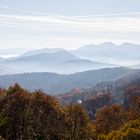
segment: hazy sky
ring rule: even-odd
[[[77,48],[81,46],[93,43],[93,44],[97,44],[106,41],[111,41],[115,43],[129,42],[138,43],[140,44],[140,0],[0,0],[0,50],[7,48],[9,49],[14,48],[25,50],[41,48],[47,47],[51,48],[60,47],[68,49],[72,49]]]

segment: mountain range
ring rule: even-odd
[[[140,45],[138,45],[130,43],[124,43],[120,45],[116,45],[111,42],[107,42],[97,45],[89,45],[85,46],[73,51],[73,54],[77,55],[77,56],[100,62],[103,62],[115,64],[119,65],[128,66],[140,63],[140,53],[139,55],[140,49]]]
[[[18,83],[24,87],[30,90],[41,89],[49,93],[50,94],[55,94],[64,93],[69,91],[72,89],[77,88],[81,89],[85,88],[89,88],[97,84],[98,83],[105,81],[109,81],[116,80],[120,78],[125,76],[130,75],[140,70],[137,70],[125,68],[121,67],[123,68],[108,68],[104,69],[81,72],[73,74],[68,75],[52,73],[29,73],[10,75],[6,75],[0,76],[0,87],[10,87],[8,86],[15,84],[13,83]]]
[[[25,52],[25,53],[18,56],[6,59],[0,59],[0,64],[1,68],[0,71],[0,75],[7,74],[12,74],[28,72],[52,72],[62,74],[70,74],[78,72],[82,72],[86,71],[91,70],[106,68],[112,68],[116,67],[125,66],[132,68],[140,68],[140,45],[138,45],[130,43],[125,43],[121,45],[116,45],[110,42],[106,42],[98,45],[88,45],[72,51],[65,50],[60,48],[56,48],[52,49],[48,48],[41,49]]]

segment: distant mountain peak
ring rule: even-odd
[[[109,42],[105,42],[98,45],[99,46],[114,46],[112,47],[117,46],[115,43]]]
[[[120,45],[121,46],[127,46],[125,47],[134,46],[140,46],[140,45],[134,43],[126,42]]]
[[[21,55],[20,57],[27,56],[35,55],[43,53],[48,53],[46,54],[53,53],[59,51],[64,51],[64,49],[60,48],[43,48],[41,49],[40,49],[29,51]]]

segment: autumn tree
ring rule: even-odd
[[[26,122],[27,117],[26,110],[28,107],[29,100],[28,96],[27,91],[23,89],[17,84],[13,85],[15,86],[10,87],[7,91],[7,92],[5,96],[1,101],[0,117],[2,122],[1,121],[1,125],[0,129],[4,131],[1,132],[3,132],[2,136],[7,139],[15,139],[13,140],[19,139],[23,139],[24,135],[25,134],[27,130],[26,131],[27,126]]]
[[[40,91],[35,91],[31,96],[30,105],[28,110],[30,115],[29,114],[30,124],[31,126],[29,131],[31,136],[32,136],[32,139],[45,139],[49,140],[56,139],[54,140],[60,139],[61,135],[60,137],[59,125],[61,121],[60,117],[61,115],[61,108],[60,108],[58,103],[55,98],[52,97],[44,94],[43,92],[39,90]]]
[[[60,136],[59,128],[58,128],[60,123],[59,120],[61,112],[61,108],[60,108],[58,103],[55,98],[52,97],[44,94],[42,91],[36,91],[32,93],[23,89],[17,84],[14,85],[7,90],[5,97],[1,99],[0,104],[1,108],[0,109],[0,135],[8,140],[37,139],[45,139],[49,140],[56,139],[60,139],[59,134]]]
[[[131,114],[131,120],[138,119],[140,119],[140,96],[136,96],[135,98],[134,96],[132,100],[131,98],[131,101],[129,105],[129,111]]]
[[[89,140],[93,137],[91,131],[92,133],[92,127],[88,116],[84,109],[79,105],[69,105],[64,108],[65,125],[66,126],[64,131],[65,133],[65,140]]]
[[[112,97],[111,93],[100,93],[100,94],[87,100],[82,103],[83,107],[88,111],[88,114],[91,119],[95,119],[95,117],[96,111],[104,106],[108,106],[112,104],[113,102],[113,95]]]
[[[130,106],[133,99],[134,98],[138,96],[140,96],[140,86],[138,85],[136,86],[132,86],[126,89],[126,90],[124,94],[124,106],[128,108]]]
[[[128,116],[124,108],[120,105],[114,105],[107,107],[103,107],[97,114],[95,124],[96,129],[98,133],[108,134],[110,132],[114,130],[118,129],[124,124],[128,121]]]
[[[140,121],[138,120],[134,120],[132,121],[131,121],[125,124],[120,130],[114,131],[109,133],[105,140],[139,140],[140,138]]]

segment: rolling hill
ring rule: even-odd
[[[89,88],[95,85],[100,82],[105,81],[109,81],[118,79],[126,75],[128,75],[136,71],[136,70],[125,68],[108,68],[106,69],[94,70],[90,71],[82,72],[68,75],[51,73],[29,73],[10,75],[6,75],[0,76],[0,87],[7,87],[15,83],[19,83],[20,84],[24,87],[30,90],[41,89],[48,92],[50,94],[55,94],[64,93],[69,91],[74,88]]]
[[[130,88],[134,86],[139,86],[140,84],[140,70],[134,70],[129,73],[128,73],[117,79],[108,81],[103,81],[99,82],[91,87],[92,88],[82,89],[78,89],[72,90],[64,94],[58,96],[58,98],[63,104],[76,103],[79,99],[82,103],[83,102],[92,98],[97,97],[103,94],[104,93],[110,93],[114,98],[114,103],[124,104],[124,99],[125,91]]]

